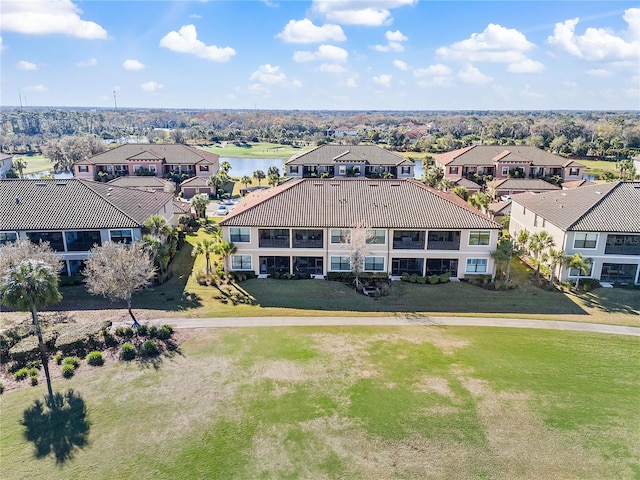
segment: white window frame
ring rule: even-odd
[[[453,166],[449,167],[449,173],[452,174],[458,174],[459,170],[459,167],[457,166]]]
[[[570,167],[569,171],[569,175],[572,176],[578,176],[579,174],[579,167]]]
[[[509,173],[509,167],[507,166],[503,166],[502,169],[502,175],[508,175]]]
[[[335,245],[340,244],[350,244],[351,229],[337,228],[332,228],[330,231],[330,243]],[[335,235],[334,234],[335,230],[336,231],[338,232],[338,236],[342,239],[343,238],[346,240],[344,241],[341,240],[336,242],[333,239]],[[343,235],[343,232],[347,232],[346,235]]]
[[[488,270],[488,259],[484,258],[467,258],[465,266],[465,273],[474,274],[486,274]],[[482,271],[478,270],[478,266],[484,265],[484,270]],[[470,269],[470,266],[475,266],[474,270]]]
[[[338,169],[339,175],[346,175],[346,165],[339,165]]]
[[[89,166],[87,165],[78,165],[78,172],[84,173],[88,173],[89,169]]]
[[[594,232],[578,232],[574,234],[573,245],[573,250],[593,250],[597,249],[599,238],[599,234]],[[576,242],[580,237],[584,237],[581,239],[585,242],[587,241],[589,236],[595,236],[595,243],[594,247],[577,247]]]
[[[592,277],[593,269],[593,263],[589,264],[587,269],[585,275],[580,274],[580,278],[590,278]],[[575,268],[569,268],[569,270],[568,277],[573,278],[577,278],[578,276],[579,270]]]
[[[402,166],[401,169],[401,174],[410,174],[411,172],[411,167],[409,166]]]
[[[469,233],[468,241],[468,245],[472,247],[482,247],[489,246],[491,243],[491,231],[489,230],[471,230]],[[480,235],[484,234],[488,234],[488,239],[486,244],[480,243],[472,244],[471,241],[471,237],[475,234],[479,235],[478,236],[478,241],[480,241]]]
[[[351,271],[350,260],[348,256],[343,256],[337,255],[335,256],[330,256],[329,261],[329,265],[330,271],[343,272],[347,272]],[[334,258],[338,259],[342,259],[337,263],[344,264],[346,259],[347,266],[347,269],[334,269],[333,266],[334,261],[333,260]]]
[[[252,256],[247,254],[235,254],[231,256],[231,270],[238,271],[248,271],[252,270]],[[239,258],[241,259],[240,264],[244,264],[245,263],[242,259],[244,258],[244,259],[248,258],[248,262],[249,266],[247,267],[234,267],[234,261]]]
[[[15,235],[15,239],[13,240],[6,240],[5,238],[5,243],[7,243],[11,242],[11,243],[15,242],[20,238],[17,232],[15,231],[2,231],[1,233],[0,231],[0,235],[6,236],[11,234]]]
[[[366,234],[366,244],[375,245],[386,245],[386,229],[367,229]],[[373,240],[378,238],[381,231],[382,233],[382,242],[374,242]]]
[[[251,229],[247,227],[230,227],[229,230],[229,241],[233,243],[250,243],[251,241]],[[241,240],[233,240],[233,230],[237,230],[238,232],[237,236],[241,237],[246,235],[243,235],[246,233],[249,239],[245,241]]]
[[[133,243],[135,241],[132,229],[123,228],[121,229],[115,229],[109,230],[109,241],[113,242],[112,233],[114,231],[129,231],[131,235],[131,243]],[[120,243],[125,243],[126,245],[126,242],[117,242]]]
[[[299,172],[299,166],[297,165],[293,165],[289,166],[289,172],[292,174],[298,174]]]
[[[142,169],[142,166],[140,165],[133,165],[133,169],[134,173]]]
[[[148,167],[148,171],[150,172],[157,173],[157,168],[155,164],[150,164]]]
[[[385,270],[385,257],[383,256],[367,256],[364,258],[363,267],[363,271],[368,272],[384,272]],[[367,260],[371,260],[372,259],[373,261],[373,266],[375,267],[377,263],[381,260],[382,266],[381,264],[381,268],[367,268]]]

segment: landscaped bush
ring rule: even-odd
[[[127,342],[128,343],[124,343],[121,347],[120,353],[120,357],[122,360],[129,361],[135,358],[136,354],[136,350],[135,348],[131,343]]]
[[[101,333],[105,346],[109,348],[110,348],[114,347],[118,345],[118,341],[117,340],[108,330],[105,329],[101,331]]]
[[[173,328],[169,325],[163,325],[157,332],[157,338],[161,340],[166,340],[170,338],[173,332]]]
[[[54,359],[59,366],[61,364],[63,359],[63,355],[61,353],[57,353],[54,355]]]
[[[74,365],[70,364],[63,364],[62,367],[62,375],[66,378],[70,378],[74,375],[75,371]]]
[[[158,327],[157,327],[154,325],[153,325],[149,327],[148,332],[149,337],[154,338],[156,338],[158,335]]]
[[[143,355],[147,356],[151,356],[156,355],[159,353],[159,348],[157,343],[153,340],[147,340],[141,344],[141,351]]]
[[[36,375],[31,375],[30,377],[30,381],[32,386],[36,386],[38,383],[38,376]]]
[[[102,366],[104,363],[104,359],[102,353],[99,351],[91,351],[87,356],[87,362],[89,365],[96,366]]]
[[[148,332],[148,328],[146,325],[142,324],[141,324],[136,328],[136,332],[138,336],[147,336]]]
[[[439,281],[439,276],[437,275],[432,275],[428,277],[428,280],[429,284],[437,284]]]
[[[1,395],[4,391],[4,386],[3,382],[0,381],[0,393]]]
[[[23,367],[13,373],[14,379],[19,381],[24,379],[29,375],[29,371],[30,370],[25,367]]]
[[[9,349],[9,357],[15,362],[25,365],[28,361],[37,359],[39,356],[39,348],[37,338],[34,336],[30,336],[22,339]]]
[[[204,271],[201,270],[197,271],[195,277],[198,284],[204,286],[210,286],[215,282],[212,275],[206,274]]]
[[[251,271],[230,271],[228,274],[230,278],[232,278],[233,281],[237,283],[247,280],[247,279],[256,278],[256,276],[255,272]]]
[[[115,328],[115,335],[123,337],[128,338],[132,337],[134,333],[133,329],[130,327],[124,327],[120,326]]]
[[[38,369],[34,367],[30,367],[32,368],[28,368],[28,372],[29,376],[37,376],[38,374]]]
[[[71,356],[69,357],[65,357],[63,361],[63,365],[71,365],[75,368],[74,369],[78,367],[80,363],[79,357]]]
[[[596,279],[588,278],[584,278],[586,279],[581,279],[578,286],[579,291],[584,292],[588,292],[596,288],[600,287],[600,281]]]

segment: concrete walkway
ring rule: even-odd
[[[170,324],[176,328],[214,328],[247,327],[292,326],[343,326],[347,325],[364,326],[413,326],[417,325],[432,326],[473,326],[548,329],[636,336],[640,336],[640,327],[624,326],[579,322],[482,317],[477,318],[463,317],[433,317],[416,314],[398,314],[397,316],[361,317],[247,317],[195,318],[174,317],[151,320],[146,322],[154,325]]]

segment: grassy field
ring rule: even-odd
[[[52,170],[54,164],[46,157],[42,155],[34,155],[32,156],[21,156],[15,157],[26,160],[27,166],[24,170],[24,175],[29,174]]]
[[[294,155],[313,148],[313,146],[298,148],[293,148],[292,146],[270,143],[248,143],[249,147],[243,146],[237,146],[232,142],[223,142],[211,147],[201,147],[203,150],[215,153],[222,157],[245,158],[288,158]]]
[[[46,392],[43,386],[8,392],[0,397],[0,463],[5,476],[13,479],[94,478],[215,479],[292,478],[570,479],[639,478],[640,456],[640,353],[636,338],[568,332],[492,328],[432,327],[300,327],[290,328],[202,330],[181,346],[179,353],[152,363],[109,363],[53,385],[60,391],[71,387],[86,406],[86,419],[78,412],[59,424],[55,439],[44,439],[65,452],[74,442],[83,445],[56,462],[52,456],[36,457],[33,443],[26,440],[20,423],[26,409]],[[89,422],[88,437],[80,437],[73,427],[80,419]]]

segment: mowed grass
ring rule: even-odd
[[[43,385],[1,395],[0,461],[5,477],[14,479],[85,478],[105,479],[122,478],[189,479],[305,478],[560,479],[637,478],[640,473],[640,355],[637,338],[570,332],[491,328],[433,327],[318,327],[200,330],[180,348],[180,353],[157,362],[156,369],[141,363],[114,363],[83,373],[70,380],[58,380],[54,386],[58,390],[72,388],[85,400],[90,424],[88,443],[60,465],[51,457],[35,458],[33,445],[24,439],[20,423],[24,410],[45,393]]]
[[[25,160],[27,163],[27,165],[23,172],[25,175],[38,172],[49,171],[53,169],[53,162],[50,161],[49,158],[42,155],[22,155],[14,158],[19,158]]]
[[[289,145],[284,145],[273,143],[268,143],[264,142],[254,143],[248,142],[249,147],[243,146],[236,146],[232,141],[222,142],[216,146],[204,147],[198,147],[206,151],[218,154],[222,157],[243,158],[270,158],[279,159],[288,158],[296,154],[298,154],[313,148],[313,146],[295,148]]]

